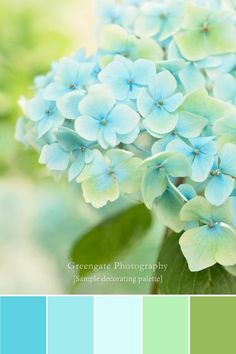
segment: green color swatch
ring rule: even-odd
[[[144,334],[143,343],[144,347],[143,354],[188,354],[188,297],[167,297],[157,296],[155,297],[144,297],[143,308],[143,330]]]
[[[236,350],[235,328],[236,326],[236,297],[192,297],[191,300],[191,341],[191,354],[220,354],[224,353],[231,354],[235,354]]]

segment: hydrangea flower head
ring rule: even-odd
[[[155,218],[168,229],[180,234],[180,245],[191,271],[199,271],[218,263],[224,266],[236,264],[236,84],[236,8],[231,0],[190,0],[165,1],[127,0],[122,1],[96,0],[97,4],[98,21],[97,28],[98,51],[88,58],[84,50],[80,50],[52,64],[49,72],[35,79],[35,93],[32,99],[20,99],[23,114],[17,124],[15,138],[40,152],[40,163],[44,164],[57,176],[66,176],[70,182],[80,184],[85,201],[98,209],[122,196],[143,202]]]

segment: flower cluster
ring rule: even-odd
[[[217,263],[227,266],[236,264],[236,106],[236,5],[234,0],[175,0],[150,1],[138,0],[127,0],[117,3],[111,0],[99,0],[97,6],[98,20],[98,50],[94,56],[88,58],[82,50],[53,64],[49,73],[35,79],[35,96],[30,99],[21,98],[20,103],[24,114],[17,123],[16,138],[23,143],[32,146],[40,151],[40,162],[58,175],[67,174],[69,181],[80,183],[85,201],[96,207],[101,207],[117,199],[122,194],[136,200],[143,201],[148,208],[153,210],[160,221],[177,233],[183,232],[179,243],[192,271],[198,271]]]

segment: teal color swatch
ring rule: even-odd
[[[93,297],[77,296],[65,296],[61,297],[48,297],[48,354],[93,354]]]
[[[95,330],[95,349],[94,354],[142,354],[142,297],[130,296],[104,296],[95,298],[94,312]]]
[[[46,297],[20,297],[15,296],[13,297],[1,297],[1,354],[46,354]]]
[[[153,297],[144,297],[143,310],[143,331],[144,349],[143,354],[188,354],[188,297],[171,297],[155,296]]]

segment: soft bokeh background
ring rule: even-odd
[[[31,150],[26,150],[14,140],[15,123],[20,111],[17,105],[18,97],[23,94],[29,97],[32,93],[31,86],[34,76],[46,72],[49,68],[51,61],[59,59],[62,55],[67,55],[84,45],[91,54],[95,49],[94,31],[95,27],[95,17],[90,0],[1,0],[0,7],[0,194],[0,294],[21,294],[66,293],[71,291],[71,272],[67,270],[68,256],[72,245],[79,236],[109,214],[123,206],[123,201],[98,211],[85,204],[76,185],[70,185],[64,180],[55,182],[45,167],[38,164],[38,154]],[[135,249],[119,256],[119,260],[130,262],[152,263],[156,259],[159,240],[156,233],[153,229]],[[109,292],[122,293],[148,293],[150,284],[135,287],[129,284],[120,284],[109,286],[98,284],[94,286],[84,285],[75,291],[81,293]]]

